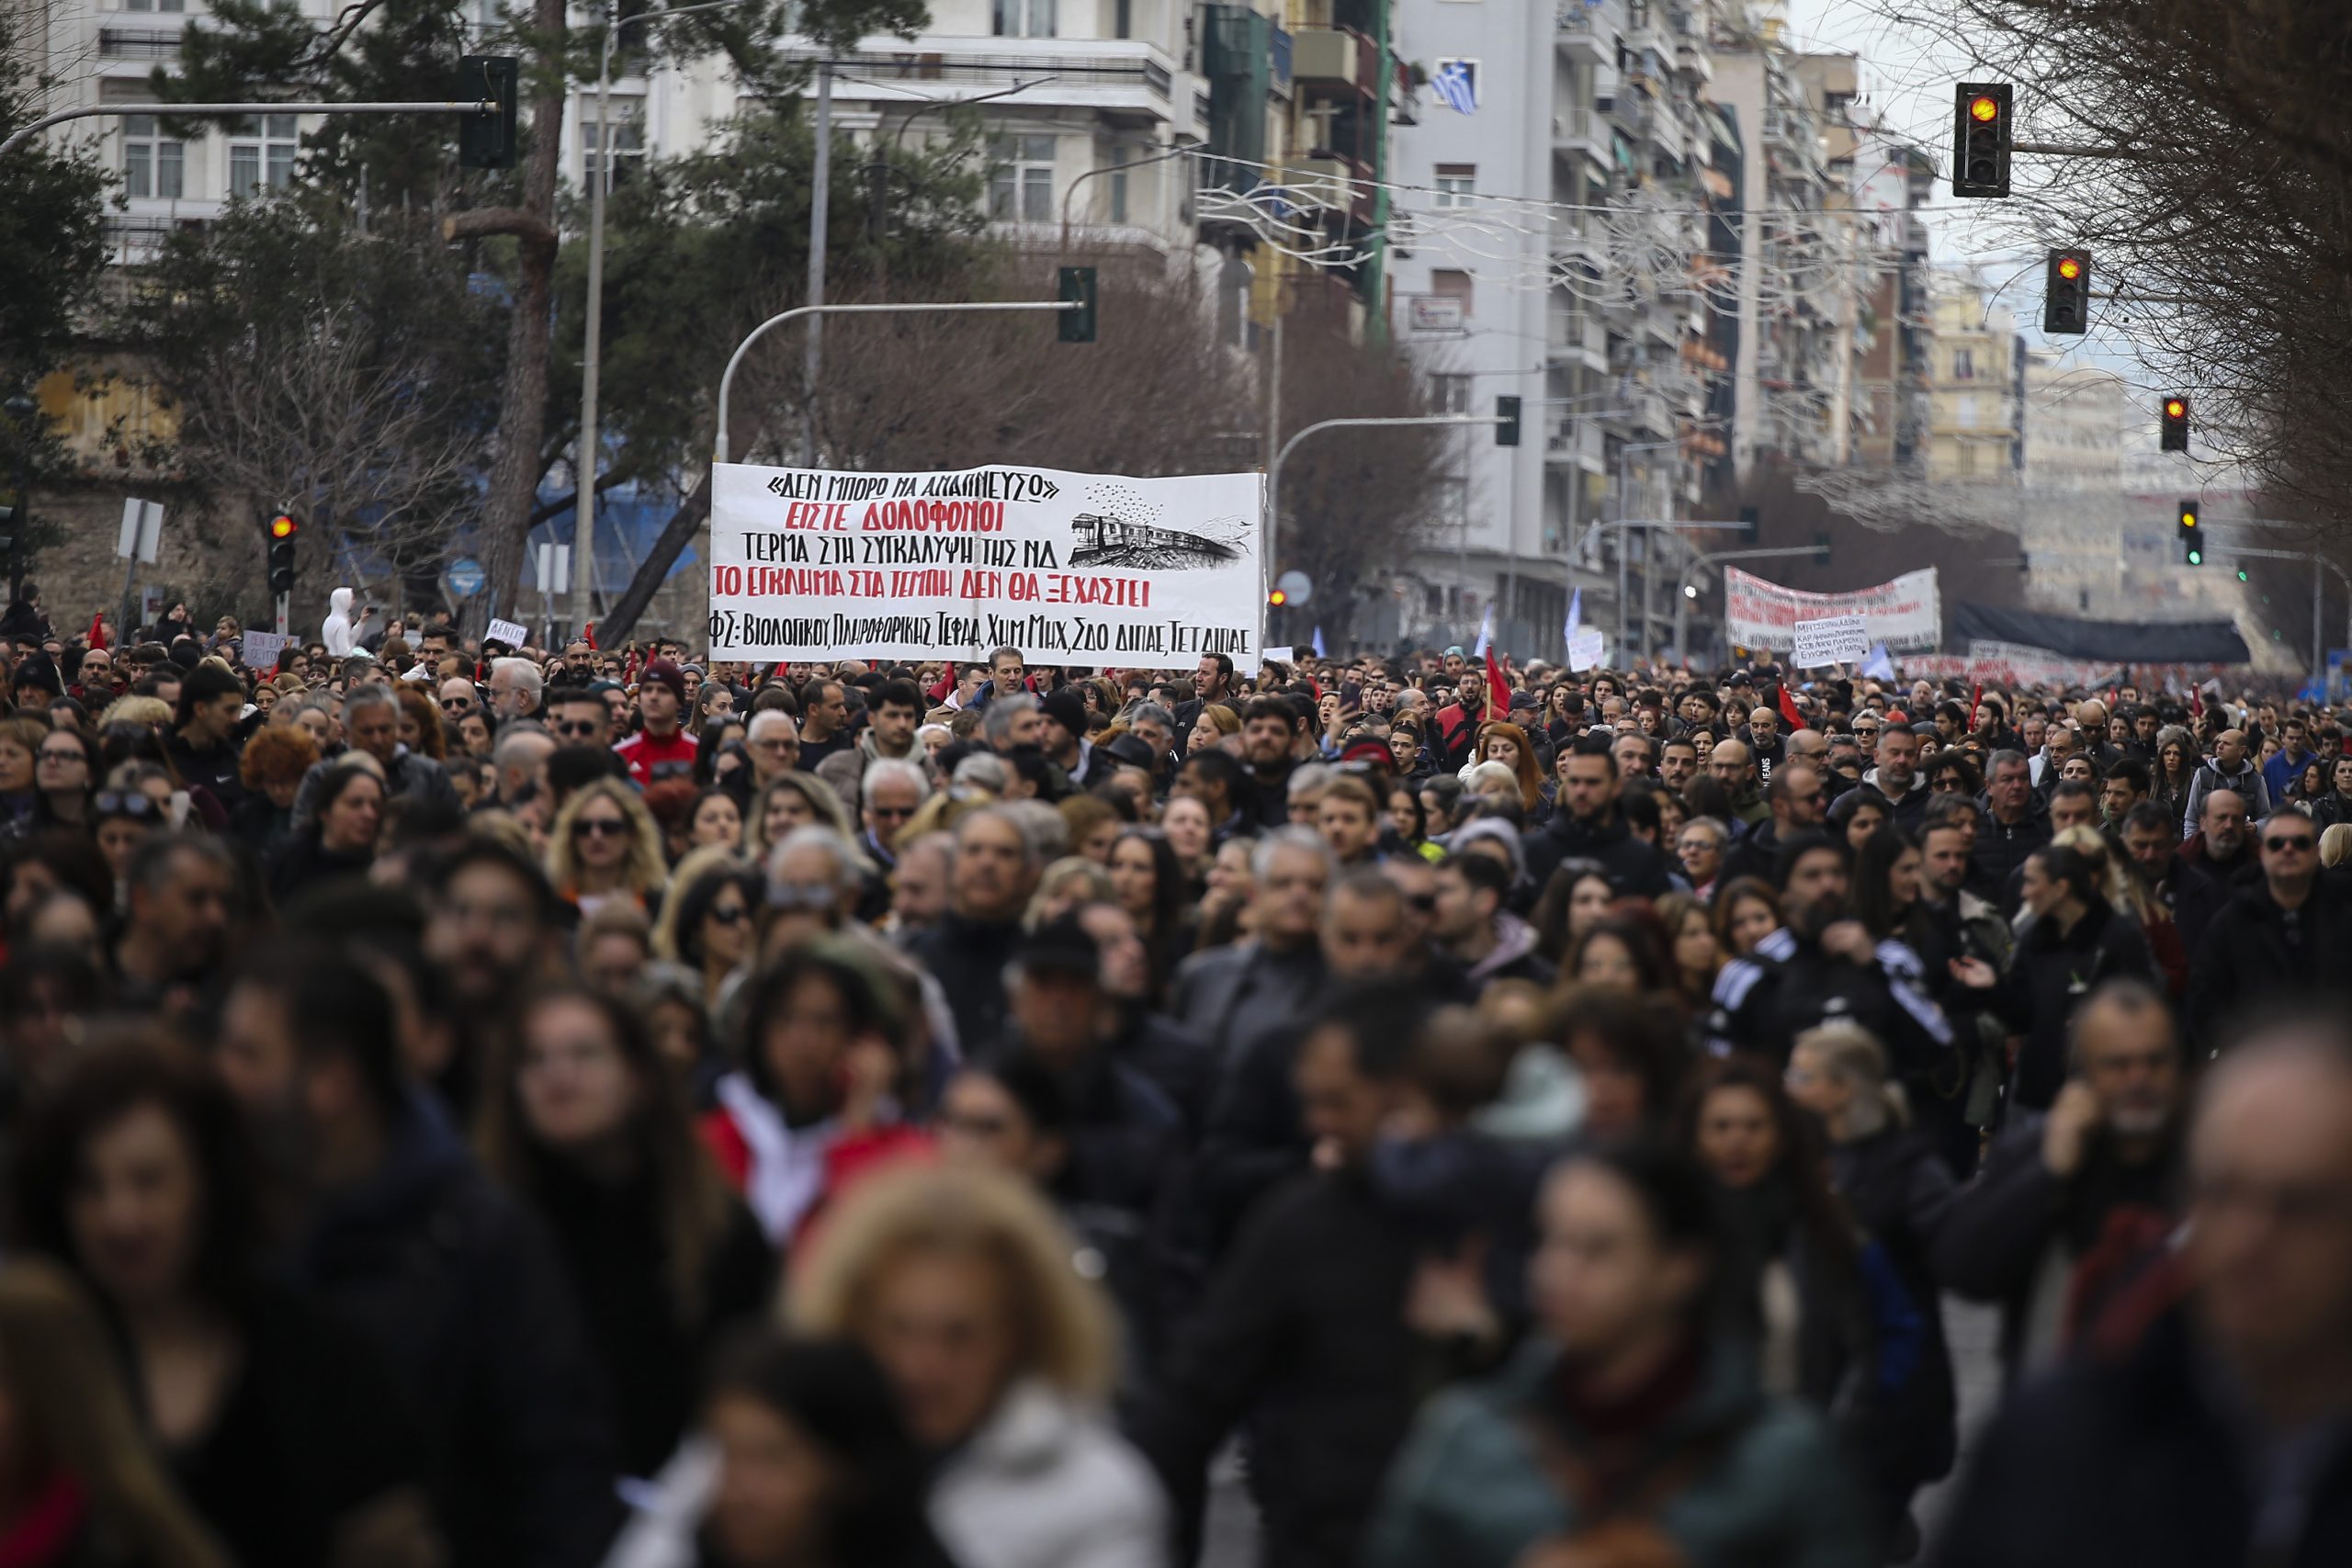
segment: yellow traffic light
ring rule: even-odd
[[[1287,604],[1287,594],[1282,590],[1278,588],[1272,591],[1269,594],[1268,602],[1271,605],[1278,607]]]
[[[2187,411],[2185,401],[2177,398],[2166,400],[2164,410],[2165,415],[2170,418],[2178,419],[2184,416]]]
[[[288,514],[281,513],[273,517],[268,525],[268,533],[273,539],[281,540],[291,537],[298,530],[298,525]]]
[[[1972,99],[1969,106],[1969,112],[1972,118],[1980,123],[1989,123],[1997,118],[2000,111],[1997,100],[1990,95],[1980,94]]]
[[[2061,257],[2057,265],[2059,276],[2070,282],[2081,276],[2082,264],[2078,257],[2069,255]]]

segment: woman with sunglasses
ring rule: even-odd
[[[650,912],[668,879],[661,829],[636,791],[609,777],[582,785],[565,802],[551,829],[547,853],[548,874],[563,899],[584,916],[614,898],[627,900]]]
[[[759,873],[737,855],[731,846],[707,846],[690,852],[677,868],[672,884],[678,891],[666,902],[653,936],[657,956],[688,966],[700,976],[703,1006],[716,1012],[730,978],[742,970],[752,949],[753,924],[765,891]]]

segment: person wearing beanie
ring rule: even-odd
[[[660,658],[650,662],[640,673],[637,693],[640,729],[613,747],[628,766],[631,779],[641,788],[662,777],[691,773],[697,752],[696,740],[683,729],[682,717],[687,699],[684,673],[674,662]]]
[[[1047,694],[1041,702],[1046,723],[1040,731],[1040,743],[1048,760],[1059,766],[1076,790],[1087,790],[1107,774],[1107,768],[1097,759],[1095,747],[1088,737],[1084,698],[1075,686],[1065,684]]]

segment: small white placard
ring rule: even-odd
[[[527,628],[516,623],[499,619],[492,619],[487,624],[486,637],[503,642],[511,648],[518,649],[525,646],[528,637]]]
[[[1792,663],[1801,670],[1837,663],[1856,663],[1868,657],[1871,644],[1865,617],[1858,614],[1794,623]]]

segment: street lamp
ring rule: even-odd
[[[698,4],[665,10],[611,16],[603,36],[597,81],[597,171],[592,183],[586,315],[580,428],[575,466],[576,517],[572,581],[573,637],[578,637],[593,615],[595,485],[600,441],[598,407],[605,211],[612,177],[614,149],[608,107],[614,39],[622,28],[637,22],[666,19],[737,6],[746,0],[706,0]]]

